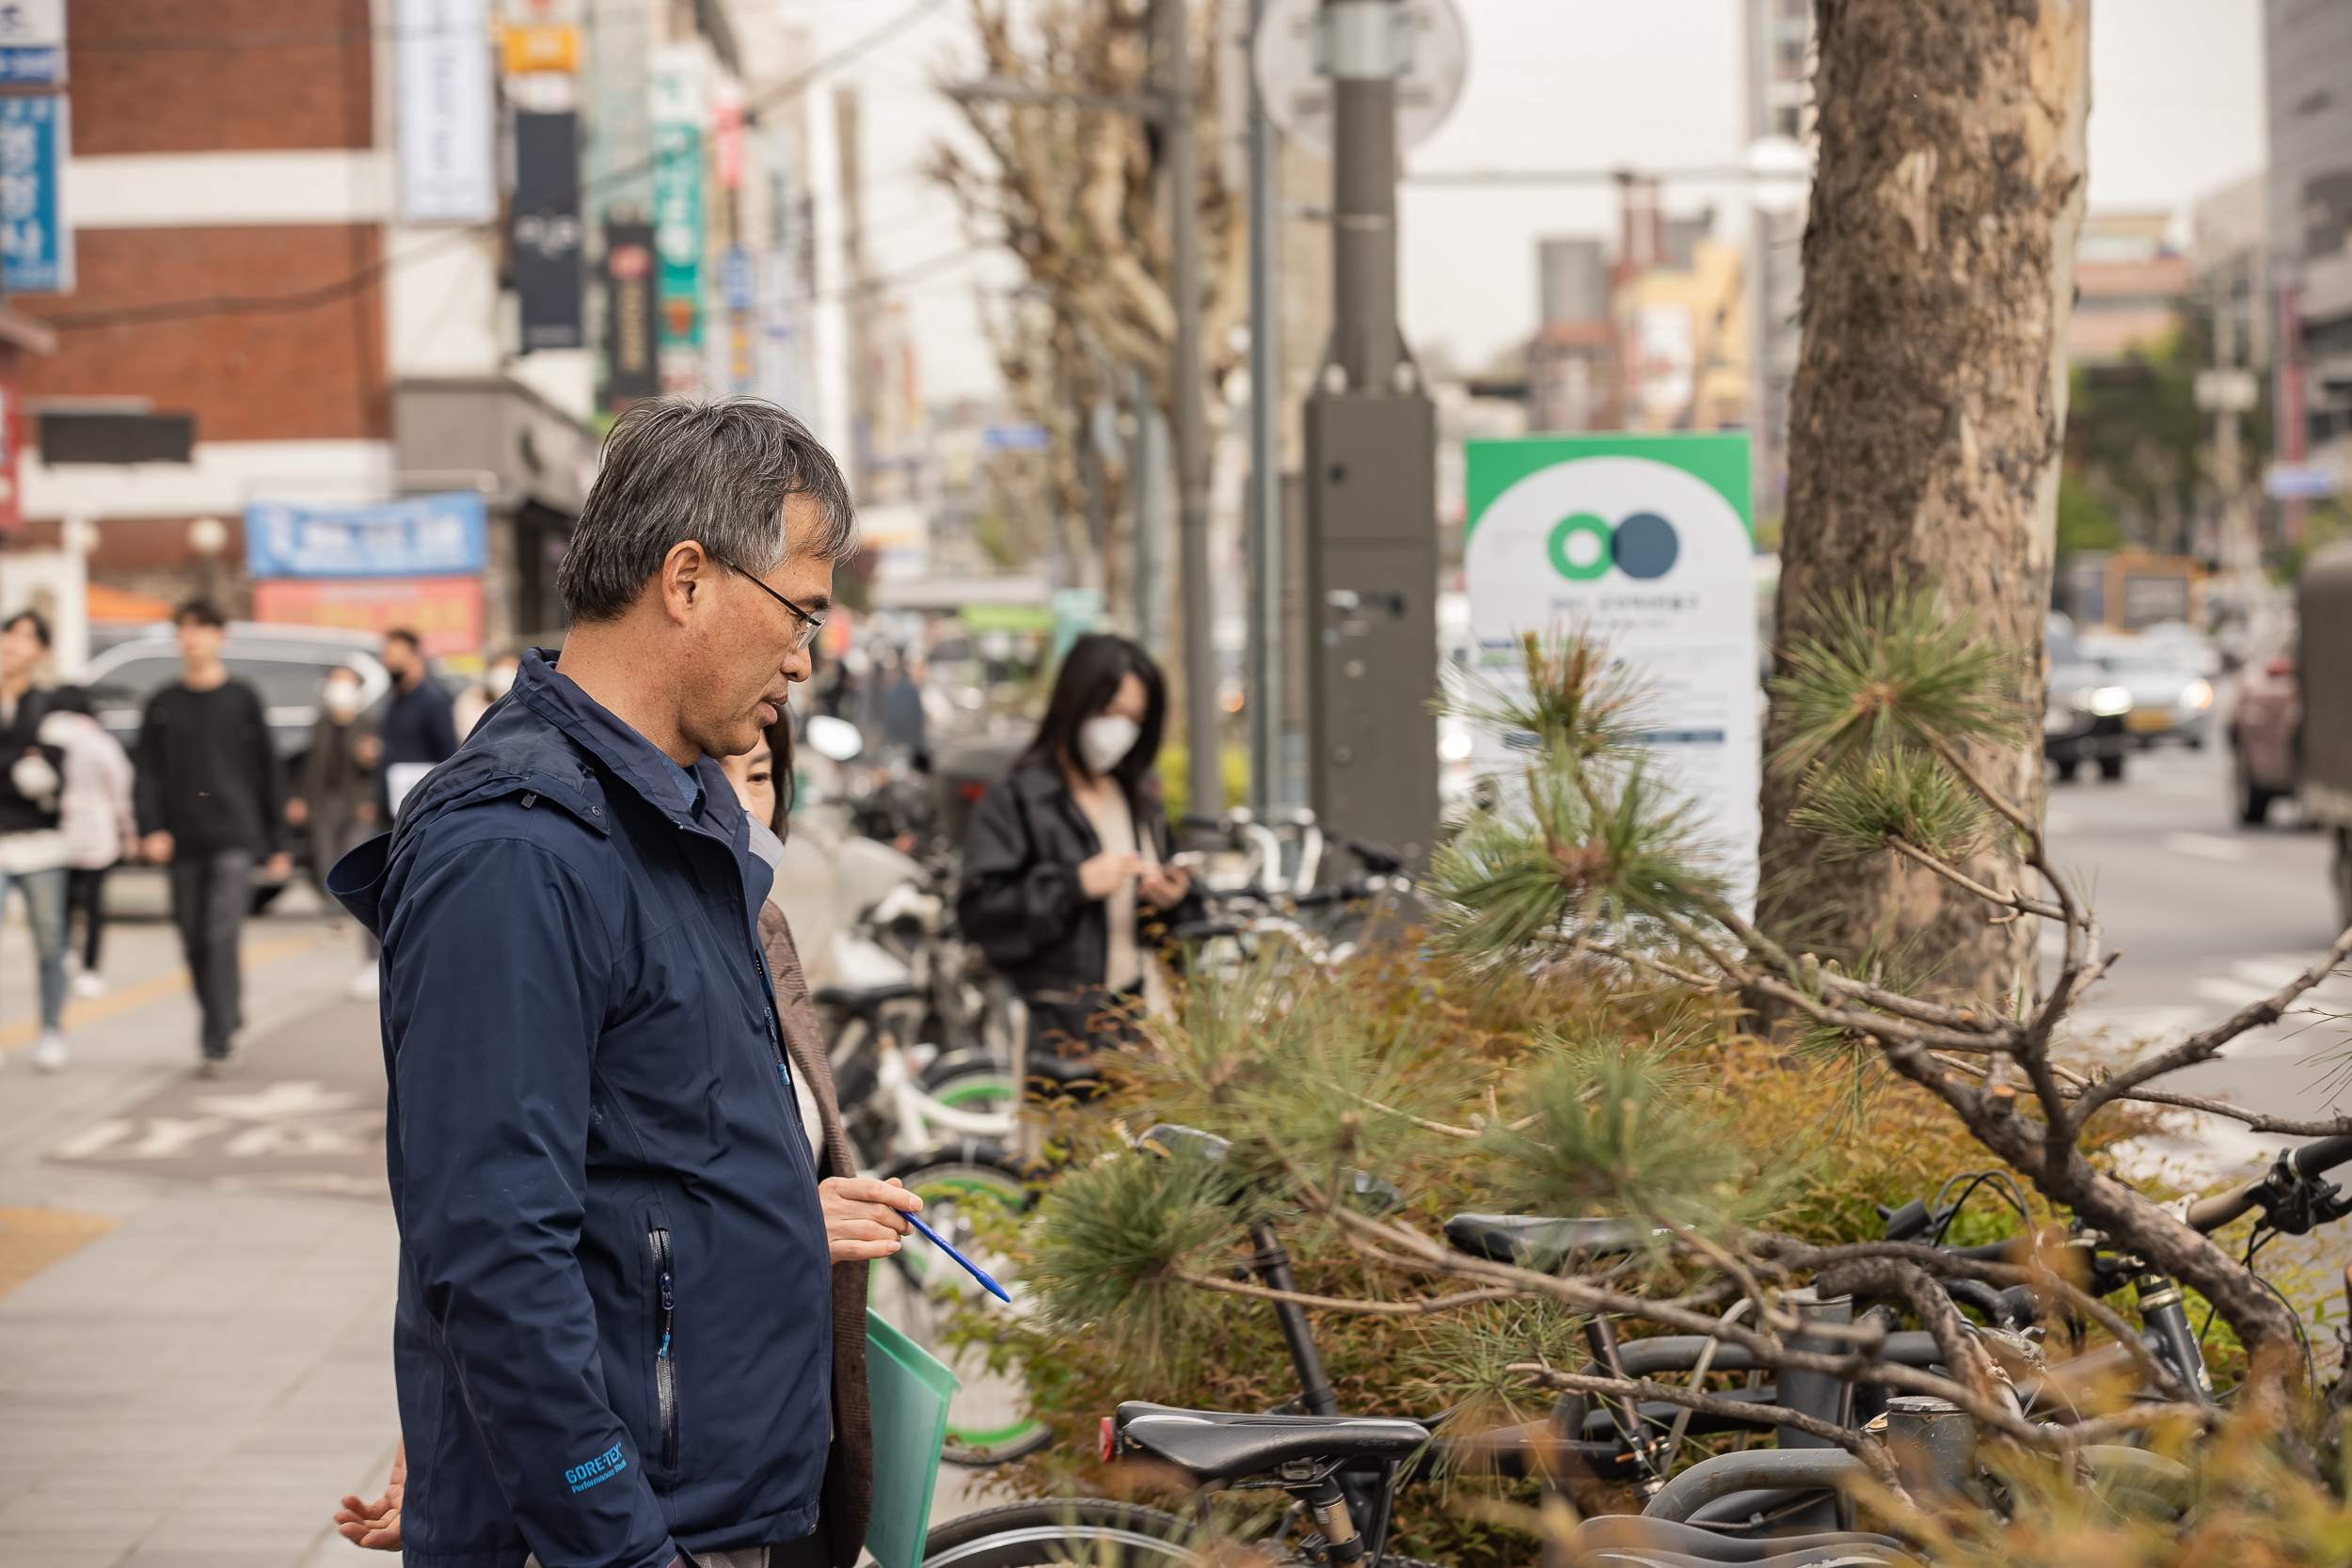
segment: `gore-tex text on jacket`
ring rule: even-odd
[[[755,921],[771,875],[748,851],[748,822],[715,763],[698,762],[703,809],[689,816],[655,750],[535,653],[456,754],[416,787],[395,833],[362,846],[336,866],[329,887],[382,940],[389,1173],[402,1240],[395,1358],[409,1466],[402,1535],[410,1568],[519,1568],[529,1553],[548,1568],[666,1568],[677,1549],[711,1551],[797,1540],[814,1526],[828,1446],[832,1320],[828,1259],[812,1156],[797,1115]]]

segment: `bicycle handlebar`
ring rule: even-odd
[[[2297,1176],[2315,1177],[2336,1166],[2352,1161],[2352,1134],[2337,1134],[2288,1151],[2284,1159]]]

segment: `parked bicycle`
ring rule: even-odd
[[[1448,1412],[1405,1423],[1422,1433],[1406,1452],[1391,1449],[1390,1419],[1342,1416],[1299,1304],[1275,1301],[1300,1392],[1269,1411],[1248,1416],[1126,1402],[1104,1424],[1105,1457],[1127,1452],[1176,1466],[1205,1491],[1229,1484],[1290,1488],[1295,1502],[1275,1540],[1282,1561],[1344,1565],[1379,1553],[1396,1488],[1444,1466],[1476,1462],[1508,1473],[1556,1478],[1571,1469],[1630,1485],[1646,1499],[1643,1514],[1588,1520],[1574,1544],[1579,1561],[1915,1564],[1896,1540],[1854,1531],[1845,1487],[1862,1468],[1846,1449],[1784,1428],[1774,1449],[1738,1449],[1677,1469],[1685,1442],[1701,1434],[1769,1431],[1773,1424],[1650,1402],[1559,1400],[1547,1420],[1461,1438],[1445,1432]],[[1589,1323],[1586,1342],[1597,1367],[1618,1378],[1745,1376],[1747,1386],[1725,1395],[1904,1439],[1909,1450],[1944,1455],[1945,1473],[1920,1476],[1921,1485],[1955,1491],[1972,1481],[1973,1421],[1957,1406],[1790,1370],[1768,1385],[1746,1349],[1708,1336],[1666,1335],[1619,1343],[1605,1318]],[[1093,1501],[1023,1505],[951,1522],[933,1534],[926,1568],[1007,1568],[1093,1559],[1170,1568],[1209,1551],[1190,1523],[1159,1511]],[[2073,1391],[2090,1379],[2131,1375],[2137,1359],[2121,1344],[2105,1345],[2055,1367],[2040,1365],[2038,1306],[2024,1287],[2002,1291],[1963,1279],[1945,1282],[1955,1304],[1983,1319],[1968,1332],[1999,1342],[2019,1414],[2030,1421],[2074,1418]],[[2299,1233],[2352,1212],[2352,1201],[2322,1177],[2352,1160],[2352,1135],[2288,1150],[2261,1179],[2180,1208],[2185,1222],[2207,1234],[2260,1209],[2249,1256],[2271,1232]],[[1648,1227],[1618,1220],[1456,1214],[1443,1227],[1449,1245],[1470,1254],[1552,1273],[1604,1263],[1645,1243]],[[2094,1296],[2134,1290],[2144,1348],[2183,1386],[2221,1401],[2177,1286],[2078,1226],[2072,1237]],[[2090,1445],[2081,1457],[2105,1493],[2144,1512],[2177,1510],[2185,1500],[2187,1470],[2164,1457],[2121,1445]],[[1960,1257],[1994,1260],[2015,1251],[2016,1241],[1945,1247],[1942,1240],[1971,1194],[2007,1179],[1975,1171],[1951,1179],[1933,1199],[1882,1211],[1889,1241],[1924,1241]],[[1223,1159],[1225,1140],[1165,1123],[1139,1137],[1138,1148],[1163,1157]],[[1255,1221],[1248,1268],[1267,1289],[1295,1294],[1288,1259],[1269,1223]],[[1893,1328],[1882,1341],[1882,1360],[1943,1371],[1933,1335]],[[1857,1303],[1795,1291],[1788,1302],[1809,1321],[1853,1323]],[[1376,1213],[1400,1200],[1394,1187],[1359,1174],[1349,1196]],[[1726,1323],[1754,1307],[1743,1300],[1724,1310]],[[1889,1303],[1861,1312],[1900,1322]],[[1375,1519],[1368,1546],[1352,1527]],[[2029,1220],[2022,1192],[2004,1193]],[[1323,1528],[1298,1536],[1305,1514]]]

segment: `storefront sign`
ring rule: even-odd
[[[477,491],[453,491],[372,506],[319,507],[266,499],[250,503],[245,515],[248,567],[255,578],[390,577],[480,573],[487,562],[485,498]]]
[[[664,349],[691,348],[701,341],[700,313],[704,247],[703,128],[704,104],[698,55],[668,48],[656,54],[652,103],[653,204],[660,343]]]
[[[0,4],[0,84],[62,86],[67,79],[66,0],[7,0]]]
[[[1759,824],[1761,687],[1745,435],[1606,436],[1472,440],[1466,444],[1466,579],[1478,673],[1498,687],[1524,689],[1518,640],[1523,633],[1584,635],[1600,641],[1648,695],[1641,715],[1656,777],[1692,802],[1721,869],[1744,901],[1753,897]],[[1533,737],[1487,735],[1476,737],[1484,764],[1500,771]]]
[[[7,293],[71,293],[74,287],[74,244],[61,198],[61,173],[71,154],[70,105],[63,94],[0,98],[0,272]]]
[[[397,0],[393,12],[397,88],[396,115],[402,218],[410,224],[481,223],[492,220],[499,210],[494,151],[491,55],[485,0]]]
[[[253,596],[255,620],[265,623],[332,627],[378,635],[396,627],[417,631],[427,656],[445,657],[477,655],[483,647],[484,602],[481,580],[474,577],[439,578],[331,579],[278,578],[256,582]]]
[[[579,120],[577,114],[517,112],[514,117],[516,176],[510,235],[512,273],[518,296],[522,350],[575,349],[584,345]]]
[[[579,30],[569,24],[509,26],[501,33],[501,51],[504,71],[516,75],[548,71],[569,73],[577,70],[579,52]]]
[[[616,410],[638,399],[660,393],[655,289],[654,230],[647,224],[608,223],[605,230],[605,272],[608,317],[605,406]]]

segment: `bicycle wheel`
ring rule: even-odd
[[[964,1515],[932,1528],[926,1540],[923,1568],[1189,1568],[1202,1560],[1188,1544],[1195,1531],[1189,1522],[1171,1513],[1136,1505],[1096,1498],[1073,1498],[1011,1504]]]
[[[923,1568],[1194,1568],[1207,1560],[1195,1544],[1198,1532],[1189,1521],[1160,1510],[1100,1498],[1064,1498],[1007,1505],[959,1517],[935,1527],[927,1538]],[[1384,1552],[1376,1568],[1438,1568],[1422,1560]],[[1321,1562],[1321,1554],[1291,1554],[1269,1559],[1306,1566]]]
[[[970,1144],[907,1158],[882,1169],[884,1179],[895,1176],[924,1199],[923,1218],[952,1245],[1009,1290],[1017,1285],[1010,1260],[979,1240],[976,1215],[1018,1215],[1031,1201],[1027,1185],[985,1145]],[[1053,1439],[1051,1430],[1029,1415],[1016,1386],[987,1372],[984,1361],[957,1368],[965,1386],[950,1401],[944,1459],[976,1468],[1008,1463],[1041,1449]],[[951,1363],[965,1359],[955,1348],[938,1342],[942,1320],[956,1306],[995,1304],[967,1272],[917,1234],[891,1259],[898,1280],[898,1326],[923,1347]]]

